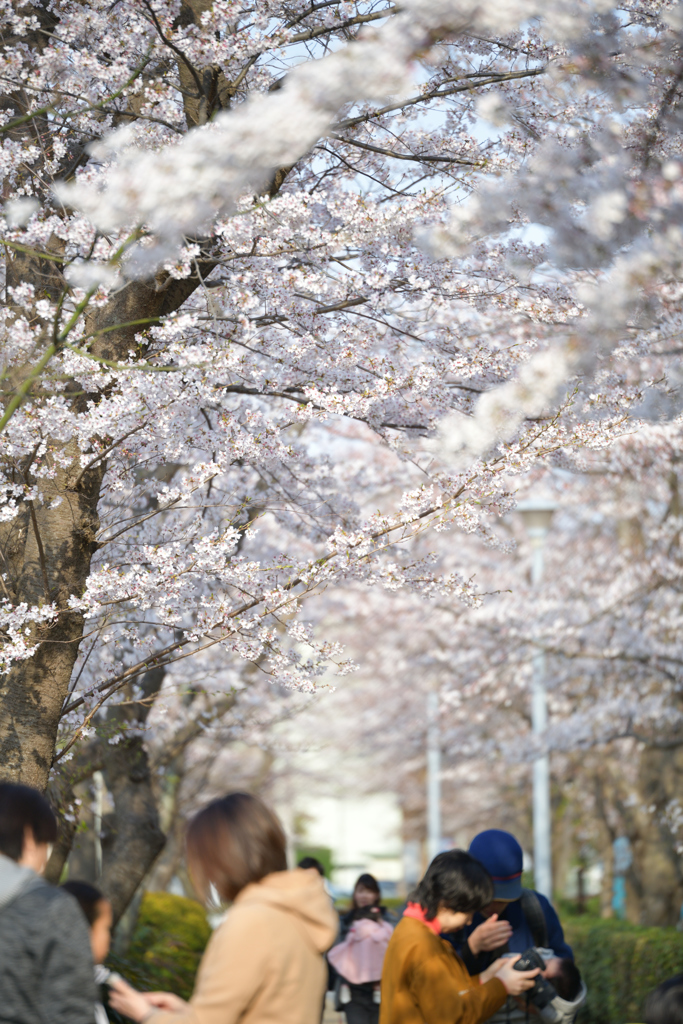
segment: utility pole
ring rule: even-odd
[[[552,886],[550,768],[549,757],[547,753],[536,758],[533,765],[533,822],[534,844],[534,885],[536,890],[552,900]],[[528,501],[517,505],[532,545],[531,583],[534,590],[538,590],[542,582],[544,567],[544,548],[555,508],[554,502]],[[543,737],[548,723],[545,652],[537,646],[532,659],[532,683],[531,706],[532,729],[535,736]]]

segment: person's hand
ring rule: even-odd
[[[118,1012],[128,1017],[139,1024],[144,1018],[152,1012],[153,1007],[147,997],[136,990],[120,977],[110,983],[109,990],[109,1005]]]
[[[506,963],[506,958],[501,957],[492,962],[487,969],[479,974],[480,983],[484,985],[487,981],[496,976],[501,967]]]
[[[529,971],[516,971],[513,965],[520,959],[521,953],[513,957],[503,958],[503,964],[496,973],[496,975],[505,987],[508,995],[514,996],[518,996],[533,987],[535,978],[540,972],[539,967]]]
[[[187,1008],[188,1004],[184,999],[170,992],[148,992],[150,993],[140,993],[150,1006],[163,1010],[176,1013],[184,1011]]]
[[[498,914],[492,914],[488,919],[474,929],[467,939],[467,943],[472,953],[476,955],[484,951],[489,951],[497,949],[505,945],[511,937],[513,929],[509,922],[505,920],[499,920]]]

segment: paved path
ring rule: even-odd
[[[344,1013],[339,1013],[334,1010],[333,998],[329,993],[326,1000],[325,1010],[322,1021],[322,1024],[346,1024],[346,1019]]]

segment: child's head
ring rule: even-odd
[[[103,963],[109,951],[111,939],[111,929],[113,921],[112,908],[110,903],[97,888],[85,882],[77,881],[68,881],[61,886],[72,895],[78,902],[90,926],[91,945],[94,963]]]
[[[645,1005],[644,1020],[647,1024],[683,1024],[683,973],[669,979],[661,984],[648,995]]]
[[[548,963],[544,975],[552,984],[559,996],[566,1001],[572,1003],[577,999],[581,991],[582,982],[580,973],[578,968],[572,959],[554,957]]]

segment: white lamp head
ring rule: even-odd
[[[541,499],[537,500],[530,499],[517,504],[517,510],[521,515],[527,532],[531,535],[536,535],[547,532],[550,527],[554,513],[557,507],[556,502]]]

